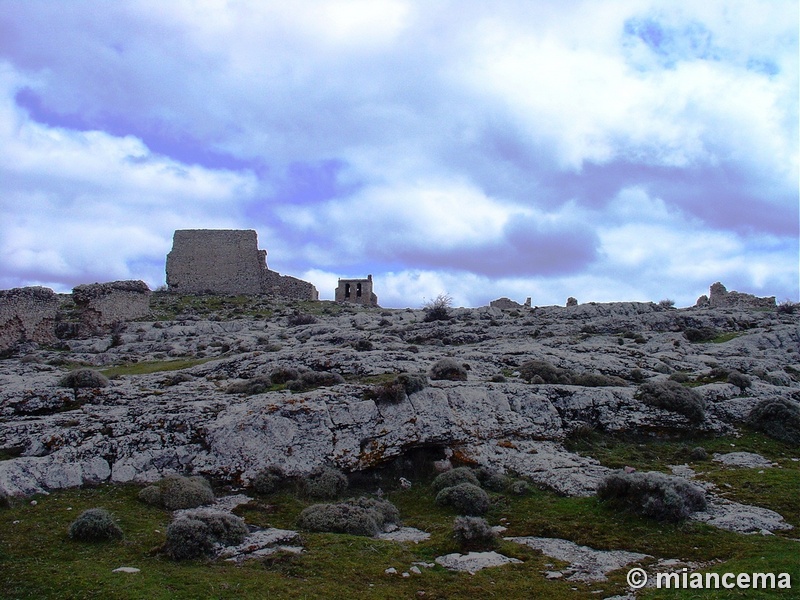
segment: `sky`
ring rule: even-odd
[[[382,307],[417,307],[443,293],[457,306],[480,306],[502,296],[539,305],[564,304],[569,295],[583,302],[671,300],[688,307],[717,280],[740,292],[800,301],[800,229],[798,167],[798,2],[794,0],[563,0],[435,0],[170,0],[0,0],[0,289],[42,284],[63,293],[82,283],[142,278],[153,290],[165,284],[165,261],[175,229],[255,229],[271,269],[313,282],[324,299],[332,299],[338,278],[373,276]]]

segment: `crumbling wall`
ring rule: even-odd
[[[368,306],[378,306],[378,298],[373,292],[373,282],[371,274],[365,279],[339,279],[337,287],[335,291],[335,301],[353,303]]]
[[[79,285],[73,289],[72,297],[80,315],[81,329],[88,334],[104,330],[115,323],[128,321],[147,316],[150,312],[149,304],[151,291],[145,282],[138,280],[130,280],[96,284]]]
[[[30,341],[38,343],[52,343],[56,341],[55,332],[56,317],[60,302],[54,291],[44,287],[25,287],[0,291],[0,351],[7,351],[20,342]]]
[[[696,303],[697,307],[726,308],[732,307],[739,308],[776,308],[776,300],[774,296],[768,297],[759,297],[750,294],[733,291],[729,292],[722,283],[716,282],[710,286],[710,296],[701,296]]]
[[[267,266],[267,251],[258,249],[257,233],[253,230],[175,230],[172,251],[167,255],[166,268],[167,285],[172,292],[193,294],[206,293],[235,295],[242,294],[254,295],[267,294],[296,299],[316,300],[319,296],[316,288],[310,283],[269,270]]]
[[[501,298],[497,299],[490,302],[490,307],[504,309],[510,309],[531,308],[531,298],[527,298],[525,304],[520,304],[506,297]]]

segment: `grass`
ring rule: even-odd
[[[452,537],[453,510],[436,505],[429,482],[415,481],[411,489],[390,492],[387,498],[398,506],[404,524],[431,532],[431,540],[417,544],[403,544],[347,535],[302,533],[305,553],[299,556],[283,555],[236,564],[201,560],[173,563],[153,550],[162,544],[170,513],[137,501],[138,486],[122,485],[66,490],[35,498],[38,504],[17,500],[10,509],[0,509],[0,587],[8,598],[379,598],[414,598],[422,590],[425,598],[595,598],[624,594],[626,568],[610,574],[608,582],[587,584],[545,579],[544,571],[558,568],[558,562],[524,546],[502,540],[498,551],[525,561],[521,564],[483,570],[473,576],[446,571],[437,565],[409,578],[384,574],[387,567],[407,572],[414,561],[432,563],[437,556],[459,551]],[[800,568],[794,531],[766,537],[734,534],[695,522],[667,524],[617,512],[593,498],[566,498],[542,489],[521,497],[493,493],[488,522],[508,526],[505,536],[543,536],[563,538],[598,549],[624,549],[653,555],[644,566],[661,557],[714,563],[711,569],[718,572],[791,572],[795,586],[800,585]],[[799,514],[796,490],[800,481],[800,464],[790,460],[797,452],[754,432],[742,437],[642,443],[596,437],[578,442],[583,453],[593,454],[607,464],[661,469],[687,449],[702,444],[708,451],[753,450],[781,463],[782,469],[753,470],[727,468],[707,460],[693,465],[706,480],[730,484],[731,497],[777,510],[796,526]],[[311,502],[286,491],[256,498],[235,511],[251,525],[293,528],[299,512]],[[85,508],[104,507],[115,515],[126,536],[120,541],[86,545],[67,539],[66,528]],[[643,598],[775,598],[775,591],[744,590],[746,595],[702,593],[690,589],[643,592]],[[119,565],[140,568],[140,574],[112,573]]]
[[[712,339],[707,343],[713,343],[717,344],[724,343],[738,337],[743,334],[739,332],[727,332],[725,333],[721,333]]]
[[[203,358],[201,359],[189,359],[162,361],[145,361],[120,365],[107,368],[100,372],[108,378],[114,378],[129,375],[139,375],[160,372],[182,370],[208,362],[216,358]]]

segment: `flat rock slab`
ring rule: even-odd
[[[508,564],[521,563],[521,560],[505,556],[493,551],[488,552],[471,552],[465,555],[454,553],[435,558],[436,563],[450,570],[465,572],[472,574],[485,568],[502,566]]]
[[[115,569],[114,568],[112,572],[119,573],[127,573],[132,574],[139,573],[140,569],[133,567],[122,566]]]
[[[506,540],[515,542],[539,550],[544,554],[558,560],[570,563],[570,567],[562,572],[569,581],[592,582],[599,582],[607,580],[606,574],[624,567],[629,564],[653,557],[649,555],[625,551],[606,551],[596,550],[586,546],[580,546],[568,540],[553,538],[531,537],[507,537]]]
[[[247,559],[263,557],[281,551],[299,553],[304,550],[298,545],[299,534],[295,531],[271,528],[250,533],[241,545],[225,547],[218,552],[219,557],[229,561],[240,562]]]
[[[418,543],[430,539],[431,534],[412,527],[400,527],[392,531],[380,533],[375,536],[377,539],[400,542],[411,542]]]
[[[747,468],[769,468],[774,466],[773,462],[758,454],[747,452],[733,452],[724,454],[715,453],[713,456],[713,461],[721,463],[727,466],[731,466]]]
[[[716,527],[739,533],[770,533],[776,530],[788,530],[794,527],[785,522],[782,516],[777,512],[761,507],[746,505],[717,497],[710,497],[708,501],[708,505],[705,511],[693,513],[690,518],[694,520],[704,522]]]

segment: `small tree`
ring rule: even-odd
[[[452,298],[447,294],[439,294],[435,299],[424,304],[423,309],[425,313],[424,321],[429,322],[445,320],[449,320],[450,316],[450,309],[452,305]]]

